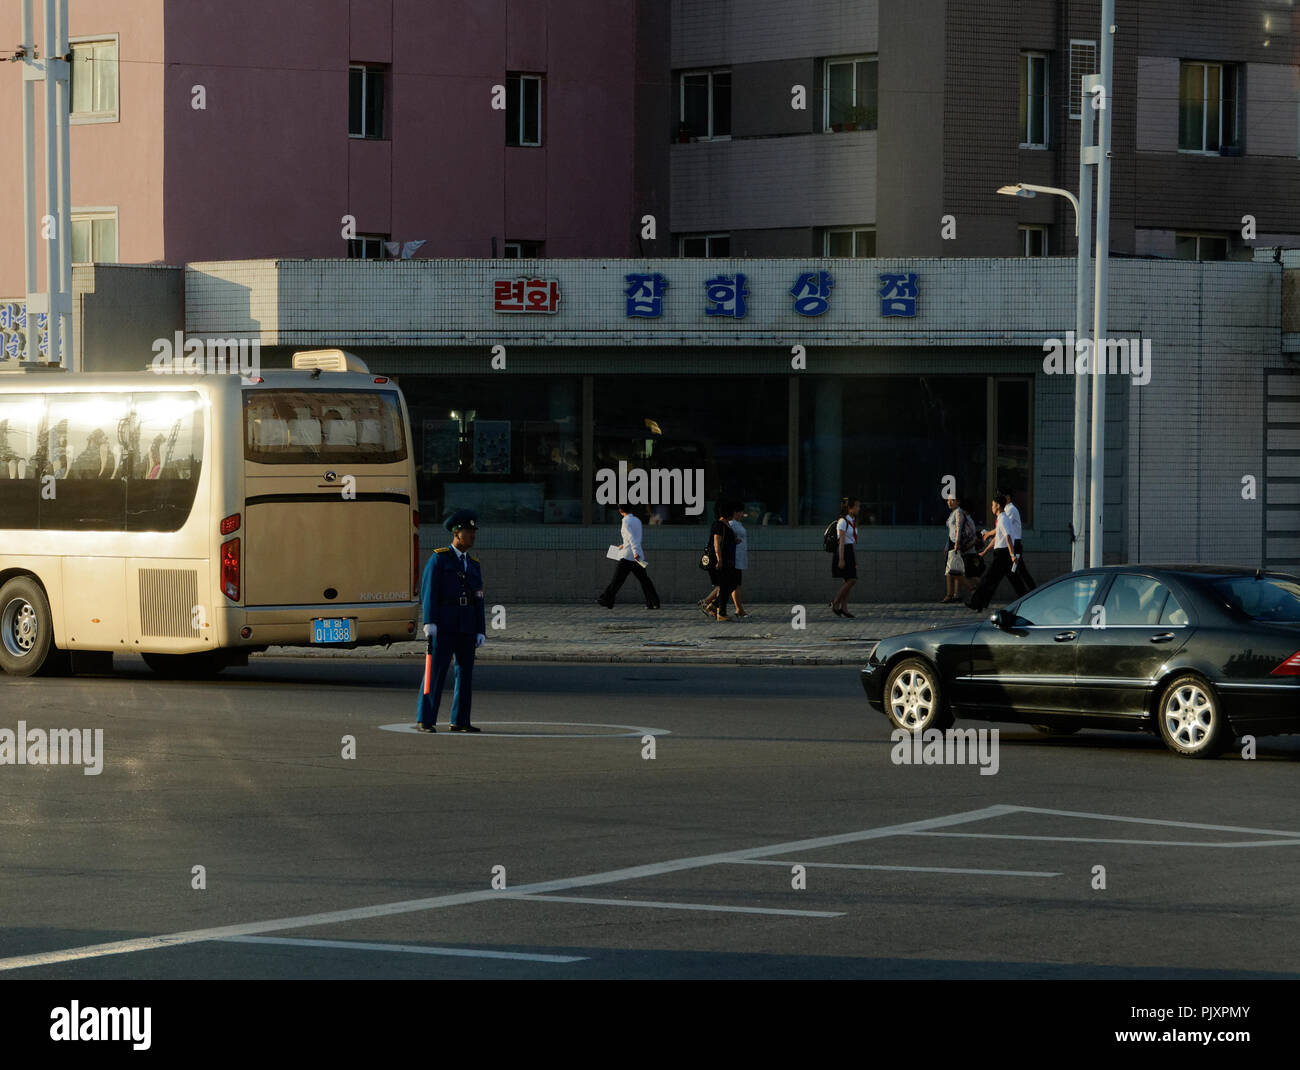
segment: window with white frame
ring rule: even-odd
[[[533,74],[512,73],[507,75],[506,86],[506,145],[513,147],[540,147],[542,143],[541,128],[542,104],[542,76]]]
[[[841,228],[828,228],[823,234],[823,255],[830,257],[869,258],[876,256],[876,232],[874,228],[866,227],[845,227]]]
[[[389,258],[384,244],[392,238],[387,234],[360,234],[353,238],[348,240],[348,259],[380,260]]]
[[[726,257],[730,255],[730,233],[714,233],[716,234],[687,235],[681,236],[679,249],[681,257],[700,258],[711,258]]]
[[[680,79],[680,133],[684,136],[699,140],[721,139],[731,137],[731,70],[683,72]]]
[[[1048,228],[1043,225],[1019,225],[1018,230],[1019,245],[1018,254],[1025,257],[1044,257],[1049,255],[1048,238]]]
[[[353,138],[380,139],[384,137],[384,89],[385,73],[382,68],[354,65],[349,68],[349,136]]]
[[[1183,60],[1180,66],[1179,123],[1179,150],[1189,152],[1218,153],[1223,149],[1236,146],[1238,133],[1238,70],[1237,65]]]
[[[1022,52],[1019,61],[1019,81],[1020,85],[1019,104],[1020,148],[1044,149],[1048,147],[1049,125],[1048,57],[1045,53]]]
[[[507,240],[504,244],[504,258],[515,258],[519,259],[543,257],[543,243],[539,241]]]
[[[108,263],[118,263],[118,228],[116,207],[93,209],[73,209],[71,217],[71,251],[73,264]]]
[[[854,129],[875,130],[878,123],[878,62],[875,55],[827,59],[824,67],[823,130],[828,132]]]
[[[1175,255],[1176,259],[1204,261],[1227,260],[1229,255],[1229,243],[1227,235],[1212,233],[1178,231],[1175,236]]]
[[[116,119],[118,112],[118,45],[116,39],[78,40],[70,42],[71,57],[70,74],[71,85],[70,104],[72,119],[82,121],[107,121]]]
[[[1070,64],[1069,71],[1070,82],[1069,115],[1072,120],[1082,118],[1082,85],[1084,77],[1097,74],[1098,52],[1097,42],[1093,40],[1071,39],[1069,47]]]

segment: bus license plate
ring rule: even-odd
[[[353,639],[352,621],[346,618],[340,619],[313,619],[313,636],[312,643],[317,644],[330,644],[351,643]]]

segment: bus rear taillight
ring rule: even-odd
[[[241,514],[235,514],[222,519],[220,526],[220,535],[225,536],[232,534],[239,529],[241,522]]]
[[[229,599],[237,602],[240,597],[240,540],[236,538],[223,543],[221,549],[221,588],[225,596]]]

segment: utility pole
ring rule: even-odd
[[[38,359],[38,315],[45,313],[49,339],[45,362],[76,370],[72,342],[70,167],[69,141],[70,77],[67,0],[43,0],[43,42],[38,50],[34,14],[34,0],[22,0],[22,39],[20,47],[23,81],[21,99],[23,145],[26,331],[23,361],[32,363]],[[36,206],[35,83],[43,82],[43,114],[45,215],[38,219]],[[38,292],[37,249],[41,240],[46,242],[46,292]]]

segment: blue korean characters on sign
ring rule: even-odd
[[[749,293],[744,274],[738,273],[734,275],[718,275],[706,281],[705,285],[708,299],[712,304],[704,309],[707,316],[722,316],[736,318],[743,318],[747,312],[746,298]]]
[[[789,292],[794,299],[794,310],[801,316],[811,317],[823,315],[829,308],[830,292],[835,283],[829,271],[803,272]]]
[[[626,316],[633,317],[656,318],[662,316],[664,296],[668,285],[666,278],[660,273],[639,274],[625,274],[627,286],[624,291],[626,298]]]
[[[878,292],[881,299],[881,317],[914,317],[916,313],[916,305],[919,294],[916,273],[883,273],[879,275],[882,284]]]

